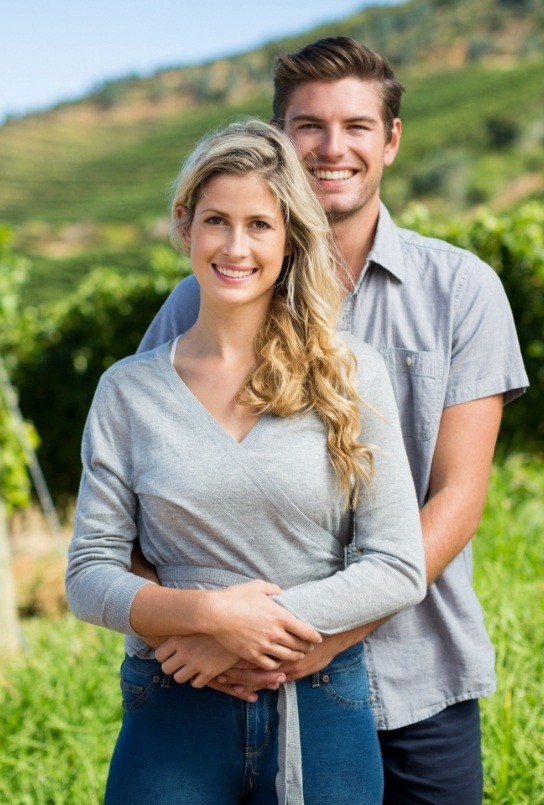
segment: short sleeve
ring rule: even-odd
[[[200,291],[195,276],[191,275],[183,280],[175,287],[154,318],[144,336],[138,348],[138,352],[147,351],[171,340],[187,331],[195,322],[198,316],[200,304]]]
[[[456,290],[455,309],[453,320],[452,345],[450,368],[445,400],[445,407],[500,393],[504,394],[505,403],[520,395],[528,385],[511,308],[498,275],[487,265],[471,255],[467,255],[464,271]]]

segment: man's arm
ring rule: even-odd
[[[477,529],[485,501],[490,470],[502,413],[503,394],[491,396],[449,407],[443,410],[432,466],[428,498],[421,512],[428,585],[432,584],[456,556],[465,548]],[[324,636],[323,643],[315,648],[305,659],[296,663],[284,663],[275,673],[283,672],[287,680],[296,680],[322,669],[341,651],[360,641],[385,621],[383,620],[335,635]],[[217,688],[235,695],[243,694],[242,686],[256,687],[271,676],[247,670],[233,669],[219,677]]]
[[[491,396],[449,407],[443,410],[432,466],[428,498],[421,511],[428,585],[432,584],[456,556],[465,548],[477,529],[485,502],[490,471],[502,414],[503,394]]]

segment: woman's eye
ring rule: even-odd
[[[218,216],[211,216],[207,218],[205,222],[210,224],[213,225],[220,225],[223,221],[223,219]]]
[[[268,223],[264,221],[260,220],[253,221],[253,225],[256,229],[261,230],[269,229],[270,227]]]

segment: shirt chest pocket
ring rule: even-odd
[[[402,348],[382,348],[377,349],[384,359],[392,382],[399,411],[403,437],[423,441],[433,438],[437,431],[443,406],[443,388],[444,366],[441,354],[437,352],[427,352],[410,350]]]

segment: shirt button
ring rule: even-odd
[[[412,357],[408,356],[406,359],[406,364],[407,366],[411,366],[412,364]]]
[[[328,674],[324,674],[321,679],[322,683],[326,684],[327,683],[330,681],[330,677]]]

